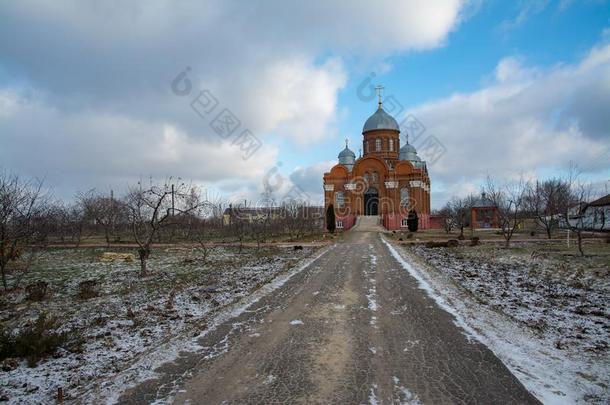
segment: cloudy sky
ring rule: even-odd
[[[575,160],[590,180],[604,185],[610,178],[610,3],[602,0],[521,1],[479,0],[335,1],[163,1],[24,0],[0,3],[0,167],[27,176],[44,177],[58,196],[68,198],[81,189],[122,190],[140,178],[176,176],[192,180],[223,200],[258,199],[266,184],[274,189],[277,200],[296,190],[316,202],[322,199],[321,177],[334,163],[347,138],[356,152],[360,145],[362,125],[377,106],[370,89],[379,84],[385,86],[386,107],[399,121],[420,123],[425,130],[411,140],[429,162],[433,207],[439,207],[451,196],[477,192],[487,174],[507,179],[525,174],[534,179],[558,174]]]

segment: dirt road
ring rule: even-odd
[[[239,316],[224,323],[200,342],[206,349],[201,353],[181,357],[177,362],[162,367],[162,378],[142,384],[121,396],[120,403],[147,403],[174,393],[176,403],[205,404],[234,403],[331,403],[350,404],[373,403],[503,403],[538,403],[486,346],[469,338],[453,321],[452,316],[437,306],[399,264],[373,228],[351,231],[348,236],[277,290],[259,301]]]

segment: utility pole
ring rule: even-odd
[[[172,184],[171,187],[171,210],[172,214],[170,215],[174,216],[175,214],[174,196],[175,191],[174,188],[174,184]]]
[[[114,199],[114,194],[112,188],[110,191],[110,213],[111,227],[111,231],[114,238],[115,232],[115,218]]]

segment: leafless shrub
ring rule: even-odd
[[[9,263],[22,259],[22,275],[26,272],[33,261],[37,250],[35,245],[40,245],[46,241],[49,229],[47,213],[49,206],[48,195],[42,191],[43,184],[40,180],[24,181],[15,175],[0,171],[0,270],[3,286],[5,290],[9,289],[7,274]],[[23,261],[26,252],[28,257]],[[20,279],[16,278],[15,286]]]
[[[73,330],[64,332],[57,332],[60,326],[57,318],[49,317],[46,313],[42,313],[34,322],[29,322],[17,332],[8,331],[0,329],[0,361],[10,357],[26,358],[30,367],[35,367],[38,361],[54,353],[60,347],[70,349],[82,344],[83,338],[79,333]]]
[[[27,299],[31,301],[41,301],[46,297],[48,289],[48,283],[43,281],[37,281],[39,282],[32,283],[27,285],[25,290],[26,290]]]
[[[451,239],[447,241],[447,247],[458,247],[459,245],[459,241],[456,239]]]
[[[174,308],[174,304],[176,292],[175,289],[172,289],[169,294],[166,302],[166,306],[165,306],[167,310],[173,310]]]
[[[97,280],[86,280],[79,283],[78,288],[78,297],[81,299],[88,299],[96,297],[99,295],[97,288],[98,283]]]

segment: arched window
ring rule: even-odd
[[[393,139],[389,139],[389,151],[392,152],[394,151],[394,141]]]
[[[381,151],[382,147],[382,142],[381,138],[377,138],[375,142],[375,145],[376,151]]]
[[[339,191],[335,192],[335,203],[336,207],[340,208],[344,207],[344,194],[342,191]]]
[[[377,171],[373,171],[372,174],[372,182],[375,184],[379,182],[379,173]]]
[[[409,189],[406,187],[405,187],[401,189],[400,194],[400,204],[401,208],[407,208],[409,205]]]
[[[368,140],[367,140],[365,144],[365,148],[367,154],[368,153],[370,152],[370,144]]]

